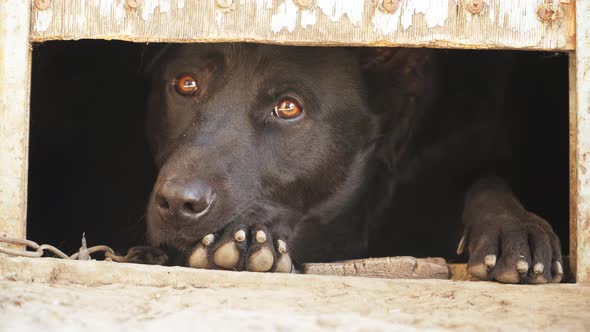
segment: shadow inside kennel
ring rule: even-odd
[[[105,244],[124,252],[126,248],[145,243],[145,208],[148,196],[157,174],[148,150],[144,130],[144,116],[147,82],[142,72],[145,44],[108,41],[59,41],[35,45],[33,56],[27,237],[39,243],[51,243],[69,254],[79,249],[81,236],[84,231],[89,245]],[[568,93],[567,54],[514,52],[517,65],[511,80],[508,105],[515,116],[511,141],[518,154],[508,178],[524,205],[550,222],[561,240],[563,251],[567,253],[569,246]],[[428,220],[428,228],[417,228],[403,221],[391,223],[379,230],[380,234],[400,234],[396,241],[380,241],[371,247],[370,256],[443,256],[449,260],[464,261],[452,254],[461,235],[427,211],[460,210],[461,200],[453,204],[439,199],[435,191],[415,191],[401,184],[396,195],[403,198],[390,208],[397,215],[423,214],[420,218]],[[495,51],[450,51],[440,51],[451,69],[460,68],[466,57],[499,54]],[[433,179],[425,178],[416,180],[443,187],[445,183],[462,180],[450,177]],[[421,206],[419,202],[428,202],[428,207]],[[457,79],[470,79],[458,74]]]

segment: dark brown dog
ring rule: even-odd
[[[193,267],[264,271],[291,271],[291,262],[325,261],[395,253],[399,245],[409,252],[446,254],[463,234],[459,250],[468,249],[470,272],[479,278],[509,283],[527,282],[532,283],[560,282],[563,273],[560,244],[549,223],[524,209],[501,176],[511,164],[505,129],[504,85],[510,62],[507,57],[500,68],[481,68],[467,56],[461,68],[479,68],[469,81],[452,79],[462,74],[460,69],[449,69],[438,51],[399,49],[376,50],[294,47],[247,44],[225,44],[217,45],[173,45],[163,48],[150,67],[153,79],[149,103],[147,131],[159,174],[147,208],[148,236],[152,244],[172,246],[191,259],[187,263]],[[410,244],[433,251],[413,251]],[[408,243],[408,235],[413,233],[421,236]],[[458,221],[462,219],[465,227],[461,232]]]

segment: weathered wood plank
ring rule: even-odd
[[[35,42],[66,39],[116,39],[140,42],[205,42],[250,41],[268,43],[308,45],[329,45],[404,46],[483,49],[498,48],[544,50],[572,50],[575,44],[573,3],[569,0],[384,0],[371,0],[211,0],[205,1],[163,0],[46,0],[51,2],[46,9],[33,8],[31,27],[31,40]],[[478,2],[483,10],[475,15],[467,7],[472,2]],[[540,6],[545,6],[544,21],[538,14]]]
[[[23,239],[25,237],[27,190],[28,153],[29,123],[30,61],[29,36],[29,20],[23,19],[30,15],[30,4],[25,1],[0,1],[0,236],[6,236]]]
[[[390,257],[362,259],[330,263],[312,263],[304,264],[303,273],[307,274],[363,277],[397,279],[450,279],[450,271],[446,261],[442,258],[417,258],[404,256],[402,257]]]
[[[590,23],[589,19],[590,9],[590,2],[585,0],[577,0],[576,4],[577,12],[576,23],[577,27],[576,46],[576,52],[571,55],[570,68],[570,77],[571,83],[570,87],[571,99],[570,111],[571,123],[571,174],[573,180],[571,184],[572,224],[571,230],[573,237],[572,250],[575,255],[576,280],[580,283],[590,283],[590,141]]]

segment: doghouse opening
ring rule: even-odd
[[[147,147],[144,130],[144,117],[148,83],[141,71],[145,44],[108,41],[59,41],[34,45],[31,103],[30,156],[27,237],[39,243],[50,243],[70,254],[79,248],[81,235],[85,232],[89,245],[105,244],[124,252],[129,247],[145,243],[145,207],[157,173]],[[511,81],[508,102],[512,111],[517,112],[513,144],[517,145],[518,155],[509,181],[525,206],[550,222],[561,240],[563,250],[566,255],[569,249],[568,86],[568,59],[566,54],[510,51],[466,51],[444,50],[446,61],[459,66],[466,57],[486,55],[490,66],[494,66],[494,56],[506,52],[514,53],[517,65]],[[403,234],[407,242],[397,241],[374,247],[371,256],[443,256],[451,260],[461,260],[450,254],[453,250],[437,251],[441,244],[449,249],[456,247],[461,235],[437,220],[429,220],[427,230],[415,230],[402,221],[391,223],[380,232]],[[405,197],[399,209],[406,213],[430,208],[412,203],[427,200],[422,193],[415,193],[402,186],[399,193]],[[422,179],[427,182],[437,179]]]

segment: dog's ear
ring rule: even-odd
[[[173,44],[161,43],[149,43],[144,46],[142,52],[141,57],[141,64],[140,71],[144,74],[150,74],[153,70],[156,65],[171,48]]]
[[[433,67],[434,57],[434,50],[428,49],[392,48],[377,47],[375,48],[358,48],[358,54],[359,64],[363,72],[375,82],[382,84],[389,81],[391,85],[396,86],[401,94],[418,95],[422,95],[425,93],[434,73]]]

